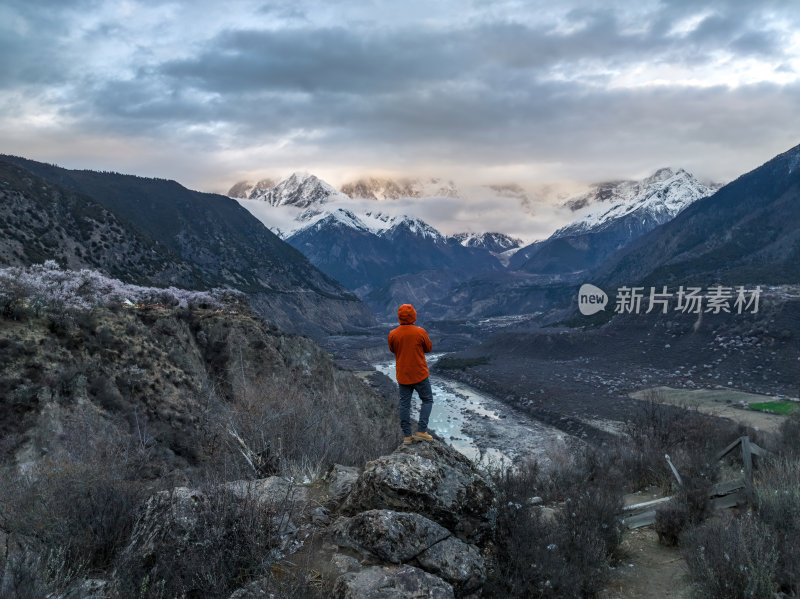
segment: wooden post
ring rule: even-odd
[[[676,468],[671,461],[669,454],[665,454],[665,458],[669,465],[673,473],[676,478],[679,485],[683,486],[682,480]]]
[[[755,503],[755,495],[753,486],[752,469],[752,451],[749,436],[745,436],[741,438],[742,444],[742,454],[744,469],[745,488],[748,500],[752,503]]]
[[[715,459],[720,460],[732,450],[740,443],[742,442],[743,437],[741,437],[736,439],[736,440],[732,442],[721,451],[717,455]]]

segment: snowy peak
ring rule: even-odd
[[[253,186],[248,195],[248,199],[257,199],[269,192],[269,190],[276,186],[276,181],[270,178],[266,178],[260,180]]]
[[[403,235],[430,239],[438,243],[446,243],[446,239],[440,232],[430,225],[419,219],[406,216],[392,216],[379,212],[369,212],[357,217],[351,210],[340,208],[318,212],[312,208],[301,213],[301,217],[305,216],[306,224],[291,235],[298,235],[310,232],[317,233],[326,229],[336,228],[340,230],[347,228],[369,233],[378,237],[393,238]]]
[[[333,227],[340,228],[348,228],[365,232],[372,232],[369,227],[352,212],[343,208],[339,208],[332,211],[323,213],[323,216],[302,230],[305,231],[319,231],[324,229]]]
[[[346,197],[330,185],[313,175],[306,173],[294,173],[273,187],[265,190],[254,189],[249,198],[267,202],[270,206],[295,206],[301,208],[307,208],[333,201],[339,198]]]
[[[403,234],[407,234],[418,237],[425,238],[429,238],[438,243],[446,243],[446,239],[440,232],[430,225],[420,219],[403,215],[405,216],[395,217],[389,221],[392,227],[380,233],[384,236],[391,237]]]
[[[342,185],[341,192],[354,199],[360,198],[378,201],[405,198],[444,197],[459,197],[459,192],[453,181],[438,178],[420,179],[412,179],[406,178],[396,179],[376,177],[366,177]]]
[[[597,184],[594,200],[586,204],[587,194],[565,204],[572,209],[581,203],[585,206],[578,210],[579,218],[573,223],[553,233],[554,238],[570,236],[602,229],[625,217],[636,217],[659,224],[670,220],[691,203],[714,192],[716,187],[703,184],[683,169],[662,168],[641,181],[628,181],[613,183]]]
[[[465,247],[485,249],[494,253],[500,253],[521,247],[522,240],[514,238],[502,233],[493,232],[479,233],[471,233],[466,232],[453,235],[450,237]]]

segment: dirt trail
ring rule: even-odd
[[[690,584],[687,566],[678,549],[661,545],[655,532],[650,526],[625,532],[621,548],[625,559],[617,568],[610,584],[601,595],[602,599],[688,599],[690,595]]]

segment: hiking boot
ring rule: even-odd
[[[428,432],[424,431],[419,431],[414,434],[414,440],[417,441],[431,441],[433,438]]]
[[[409,445],[411,444],[413,439],[412,436],[408,436],[403,438],[403,445]]]

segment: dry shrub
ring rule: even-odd
[[[8,514],[10,530],[32,541],[40,554],[61,551],[71,568],[83,563],[89,568],[105,569],[127,540],[135,519],[135,511],[142,496],[141,485],[119,479],[111,472],[93,467],[80,467],[64,464],[50,464],[45,468],[39,468],[35,479],[17,480],[13,493]]]
[[[672,546],[678,545],[681,536],[690,524],[690,514],[689,509],[685,502],[674,499],[657,509],[655,519],[654,528],[658,536],[660,542],[665,545]]]
[[[695,409],[664,404],[664,396],[659,391],[651,391],[645,399],[639,402],[633,415],[627,423],[626,430],[629,439],[621,441],[616,450],[624,467],[631,488],[638,489],[654,484],[668,491],[674,485],[675,479],[665,459],[665,455],[669,455],[682,477],[697,478],[699,483],[703,479],[713,479],[716,468],[715,454],[729,443],[746,432],[741,426],[726,420],[702,414]]]
[[[498,509],[496,535],[494,541],[496,548],[494,572],[487,584],[485,595],[491,597],[575,597],[596,595],[605,585],[609,576],[613,555],[621,539],[621,528],[617,517],[622,505],[621,480],[616,476],[606,454],[588,451],[550,471],[543,471],[533,462],[495,476],[498,492]],[[541,508],[529,505],[529,499],[536,495],[548,501],[561,497],[553,518],[545,517]]]
[[[133,445],[131,437],[121,431],[118,425],[103,418],[88,406],[63,415],[61,433],[35,442],[45,443],[52,448],[47,457],[21,473],[9,467],[2,475],[4,484],[0,486],[0,527],[25,546],[27,551],[15,557],[11,569],[6,571],[7,585],[54,591],[81,574],[107,569],[127,542],[136,517],[136,512],[145,492],[142,484],[133,479],[140,465],[147,457],[147,452]]]
[[[784,454],[800,457],[800,409],[794,409],[788,416],[781,425],[778,450]]]
[[[43,555],[24,549],[0,558],[0,595],[5,599],[40,599],[44,597],[56,597],[60,596],[78,581],[81,568],[73,568],[68,565],[64,552],[55,550]]]
[[[115,596],[145,599],[157,599],[177,597],[214,599],[229,597],[232,592],[254,580],[271,576],[271,567],[278,562],[281,536],[287,523],[280,516],[283,512],[280,506],[266,506],[250,495],[240,497],[221,486],[211,486],[203,489],[202,500],[192,506],[191,525],[176,531],[170,528],[177,525],[165,518],[163,531],[154,538],[156,555],[147,555],[134,551],[125,552],[117,562],[115,573]]]
[[[222,436],[227,440],[227,451],[221,458],[225,463],[225,470],[239,478],[277,474],[314,479],[318,478],[333,464],[358,465],[394,449],[399,441],[397,432],[391,425],[391,420],[379,421],[374,428],[365,428],[364,423],[369,421],[360,413],[356,400],[341,394],[335,398],[323,393],[300,386],[297,382],[280,378],[269,382],[261,381],[244,385],[238,395],[228,406],[228,417],[219,424],[225,428]]]
[[[771,528],[776,538],[779,555],[777,577],[783,591],[796,596],[800,593],[800,458],[793,456],[784,456],[773,461],[760,473],[756,487],[758,503],[758,517]]]
[[[686,533],[681,542],[694,585],[697,597],[711,599],[773,599],[777,590],[776,573],[778,554],[774,537],[770,528],[750,513],[737,518],[724,513],[722,518],[709,520]]]
[[[670,502],[656,509],[655,529],[659,537],[660,542],[669,546],[677,545],[683,532],[691,526],[695,526],[707,518],[711,512],[710,492],[717,477],[719,468],[716,462],[707,463],[702,456],[690,455],[681,461],[684,465],[681,474],[682,483]]]
[[[0,491],[0,499],[5,529],[27,541],[38,556],[61,555],[70,569],[104,569],[110,565],[118,552],[126,542],[135,520],[135,512],[144,492],[142,483],[127,479],[128,471],[116,461],[73,461],[64,452],[60,452],[22,474],[8,471],[4,477],[5,483]],[[96,444],[98,439],[89,439]]]

